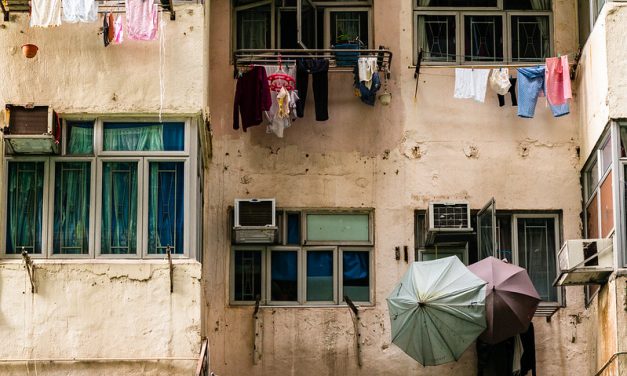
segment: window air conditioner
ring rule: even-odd
[[[236,244],[267,244],[274,243],[277,232],[275,199],[236,199],[234,213],[234,238]]]
[[[558,260],[560,273],[553,284],[559,286],[597,284],[601,284],[606,282],[613,271],[613,238],[605,239],[589,239],[569,240],[565,242],[558,254]]]
[[[7,154],[57,154],[59,150],[60,132],[60,123],[56,113],[49,106],[20,106],[7,104],[5,110],[5,126],[2,130],[4,134],[3,138],[6,146]]]
[[[438,242],[459,242],[473,232],[470,220],[470,208],[467,202],[458,201],[454,202],[430,202],[426,216],[425,227],[425,245],[430,246]]]

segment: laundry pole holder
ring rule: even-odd
[[[357,357],[357,363],[359,368],[363,367],[362,366],[362,362],[361,343],[360,322],[359,309],[348,296],[344,296],[344,299],[348,306],[351,312],[351,317],[353,322],[354,328],[354,334],[355,342]]]
[[[36,289],[35,288],[34,273],[35,269],[34,264],[24,247],[22,247],[22,252],[21,254],[24,261],[26,271],[29,278],[30,283],[31,287],[31,293],[35,293]]]

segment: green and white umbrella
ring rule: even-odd
[[[453,256],[437,260],[412,263],[409,269],[387,299],[391,321],[392,335],[392,342],[424,366],[432,366],[458,360],[463,353],[486,328],[485,300],[486,292],[486,282],[475,276],[457,257]]]

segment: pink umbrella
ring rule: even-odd
[[[491,256],[467,267],[475,274],[488,283],[486,291],[486,300],[485,305],[486,309],[487,329],[478,337],[483,341],[490,344],[495,344],[515,335],[526,331],[541,299],[525,269],[502,261]]]

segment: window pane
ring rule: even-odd
[[[497,0],[417,0],[417,6],[422,7],[497,7]]]
[[[271,300],[276,301],[298,301],[298,285],[297,280],[298,262],[297,251],[273,251],[271,254]]]
[[[90,225],[89,220],[90,202],[91,162],[58,162],[55,167],[55,184],[54,217],[53,252],[57,254],[89,254],[89,231]]]
[[[137,247],[137,189],[138,185],[137,176],[137,162],[104,162],[103,166],[102,181],[102,210],[101,250],[101,254],[135,254]]]
[[[449,247],[438,247],[438,249],[430,248],[422,252],[421,253],[421,261],[428,261],[440,259],[448,257],[454,256],[458,257],[460,261],[466,264],[465,255],[466,251],[465,247],[461,248]]]
[[[369,41],[368,28],[368,11],[334,11],[330,13],[331,33],[331,44],[333,45],[351,42],[358,40],[362,43],[367,46]]]
[[[590,239],[599,238],[599,222],[598,199],[596,193],[592,199],[589,203],[586,209],[586,237]]]
[[[370,252],[366,251],[343,251],[343,296],[347,296],[354,301],[362,301],[366,302],[370,300],[370,277],[369,262]]]
[[[612,163],[612,147],[611,138],[610,136],[601,150],[601,173],[602,175],[608,170]]]
[[[497,241],[500,257],[501,259],[505,258],[511,263],[513,263],[512,245],[511,234],[511,216],[497,216]]]
[[[494,201],[482,212],[478,216],[478,235],[479,257],[480,260],[491,256],[498,257],[498,255],[495,249],[496,240],[494,236],[496,232],[494,227],[495,225],[495,206]]]
[[[422,49],[426,60],[435,61],[456,61],[455,16],[434,16],[420,15],[418,18],[418,47]]]
[[[66,153],[72,155],[89,155],[93,154],[93,124],[90,122],[68,122],[67,136],[68,138]]]
[[[288,213],[287,220],[287,244],[296,245],[300,244],[300,213]]]
[[[579,42],[580,46],[584,46],[589,35],[591,30],[590,0],[577,0],[578,8],[578,15],[579,37]]]
[[[605,179],[601,184],[600,189],[601,221],[601,237],[608,237],[611,232],[614,228],[614,212],[612,182],[612,174],[611,170]]]
[[[255,301],[257,296],[261,297],[261,251],[242,251],[236,250],[234,264],[235,264],[234,279],[234,301]]]
[[[504,0],[504,9],[507,10],[551,10],[551,0]]]
[[[271,9],[270,5],[263,6],[237,11],[237,49],[266,49],[271,47]]]
[[[369,214],[307,214],[307,241],[369,241]]]
[[[498,61],[503,59],[503,21],[501,16],[477,16],[472,15],[464,17],[465,33],[465,61]]]
[[[512,57],[514,61],[535,61],[547,58],[550,54],[550,43],[549,16],[512,16]]]
[[[316,10],[313,6],[309,0],[302,0],[301,17],[301,41],[306,48],[314,48],[318,47],[316,41]],[[292,32],[296,34],[295,29]],[[301,46],[297,46],[297,48],[301,48]]]
[[[24,250],[31,254],[42,254],[42,235],[44,162],[9,162],[8,167],[7,228],[7,254],[19,254]]]
[[[300,48],[298,44],[297,29],[297,14],[295,10],[280,10],[279,14],[280,28],[279,48],[288,49],[295,49]]]
[[[596,188],[599,181],[598,172],[598,164],[595,160],[592,165],[585,173],[585,178],[587,197],[588,198],[594,193]]]
[[[556,268],[555,259],[556,255],[555,242],[555,221],[551,218],[518,218],[518,241],[519,263],[521,267],[526,268],[531,279],[542,300],[552,302],[557,301],[557,290],[552,284],[556,276]]]
[[[105,151],[180,151],[184,150],[184,123],[104,123],[104,143],[103,147]]]
[[[148,254],[164,254],[169,245],[173,254],[183,254],[184,198],[184,162],[150,162],[150,168],[148,228],[149,241]]]
[[[306,263],[307,263],[307,287],[306,295],[307,301],[334,301],[333,290],[333,251],[308,251]]]

